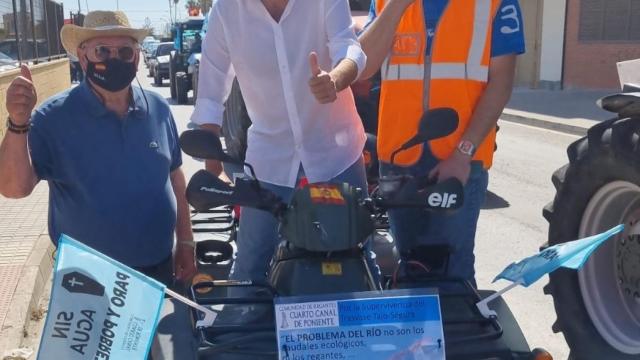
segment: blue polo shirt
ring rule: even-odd
[[[521,10],[519,5],[518,0],[502,0],[496,16],[493,23],[491,56],[496,57],[504,55],[513,54],[519,55],[525,53],[524,27]],[[427,30],[428,37],[426,51],[427,55],[431,55],[432,40],[435,35],[437,25],[450,0],[423,0]],[[367,26],[377,17],[376,10],[376,0],[372,1]]]
[[[153,92],[145,91],[149,111],[140,88],[133,87],[133,102],[125,119],[120,119],[103,105],[85,82],[78,86],[51,98],[36,111],[32,118],[33,126],[29,134],[29,147],[33,164],[38,178],[49,183],[49,232],[54,244],[64,233],[129,266],[140,267],[156,265],[171,255],[176,219],[176,202],[169,175],[182,164],[176,127],[169,107],[165,100]]]

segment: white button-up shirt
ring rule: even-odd
[[[222,124],[224,103],[230,92],[233,76],[237,76],[252,124],[248,132],[247,162],[253,165],[258,179],[276,185],[294,187],[301,163],[309,182],[327,181],[343,172],[361,156],[366,137],[350,89],[339,92],[336,102],[324,105],[318,104],[307,83],[312,76],[308,58],[311,51],[317,52],[321,69],[329,71],[343,59],[352,59],[361,72],[367,59],[355,36],[347,0],[290,0],[279,22],[274,20],[260,0],[217,0],[210,14],[208,30],[204,41],[200,67],[198,97],[192,119],[195,124]]]

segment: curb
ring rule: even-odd
[[[21,348],[25,335],[25,328],[31,319],[32,311],[36,310],[39,300],[42,295],[53,269],[53,256],[54,248],[47,234],[42,234],[38,239],[31,252],[27,261],[24,265],[20,276],[20,280],[11,300],[9,309],[13,309],[7,314],[0,332],[0,348],[3,352]],[[0,356],[4,355],[0,352]]]
[[[548,118],[530,116],[513,113],[507,109],[501,114],[500,120],[526,125],[532,126],[545,129],[552,130],[568,134],[580,136],[586,136],[587,132],[590,127],[570,124]],[[597,124],[594,120],[593,125]]]

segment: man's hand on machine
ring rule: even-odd
[[[458,151],[454,151],[451,156],[447,159],[440,161],[436,167],[429,173],[429,178],[436,179],[440,182],[449,178],[456,178],[461,181],[463,185],[466,185],[470,175],[472,158]]]

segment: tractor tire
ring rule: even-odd
[[[171,56],[170,61],[169,79],[170,85],[170,93],[171,99],[175,100],[177,98],[176,79],[176,70],[177,64],[174,62],[176,61],[174,56]]]
[[[163,80],[160,74],[156,72],[154,75],[154,84],[159,87],[163,85]]]
[[[176,84],[177,104],[188,104],[188,82],[187,75],[183,72],[179,72],[175,76],[176,80]]]
[[[230,156],[239,161],[244,161],[247,148],[247,132],[252,123],[247,111],[237,79],[234,79],[231,92],[225,105],[225,111],[223,119],[222,132],[225,142],[227,152]]]
[[[579,272],[562,268],[550,274],[550,283],[544,287],[545,293],[553,297],[557,318],[552,328],[554,332],[562,332],[571,350],[570,360],[640,360],[640,278],[640,236],[632,236],[628,230],[640,220],[640,117],[605,121],[591,128],[587,136],[571,144],[567,151],[570,163],[553,173],[552,181],[557,191],[554,201],[545,207],[543,215],[549,222],[549,247],[558,244],[599,233],[621,223],[625,224],[625,232],[611,239],[600,247]]]

